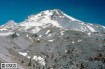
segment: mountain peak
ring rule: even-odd
[[[8,29],[6,28],[11,28],[16,26],[18,24],[13,20],[9,20],[7,23],[1,26],[3,28],[1,29],[5,28]]]
[[[25,29],[32,28],[30,27],[35,27],[35,29],[39,29],[38,30],[43,28],[50,27],[60,27],[60,28],[73,30],[85,32],[85,31],[92,32],[98,31],[102,30],[97,27],[99,26],[96,27],[95,25],[85,24],[85,22],[79,20],[74,18],[73,17],[66,14],[60,10],[58,9],[55,9],[51,10],[47,10],[43,11],[38,14],[29,16],[26,20],[20,23],[20,25],[26,27]],[[102,29],[103,31],[103,28]]]
[[[42,12],[42,13],[55,15],[62,15],[64,13],[62,11],[58,9],[53,9],[55,10],[47,10]]]
[[[63,12],[62,11],[58,9],[53,9],[55,10],[48,10],[42,11],[42,12],[37,15],[41,17],[44,16],[63,16]]]
[[[52,20],[57,21],[62,18],[66,18],[71,20],[72,21],[76,21],[78,20],[74,18],[70,16],[69,16],[62,11],[58,9],[55,9],[51,10],[47,10],[43,11],[38,14],[29,16],[28,17],[26,20],[26,21],[30,21],[28,22],[32,21],[36,21],[47,20],[45,19],[49,20]]]
[[[39,13],[35,15],[27,16],[29,17],[25,20],[30,22],[31,21],[36,21],[47,20],[45,19],[50,20],[57,21],[62,19],[62,18],[66,19],[65,18],[70,20],[71,21],[77,21],[82,22],[78,20],[70,16],[69,16],[62,11],[58,9],[55,9],[51,10],[46,10]]]
[[[5,24],[1,26],[0,26],[2,31],[5,30],[18,30],[16,29],[20,30],[24,31],[24,30],[26,31],[37,32],[44,28],[51,27],[55,27],[64,29],[68,29],[73,30],[85,32],[93,32],[100,31],[98,32],[102,31],[102,33],[105,29],[105,27],[100,25],[89,24],[82,21],[76,19],[66,14],[60,10],[58,9],[54,9],[52,10],[46,10],[39,13],[38,14],[29,16],[26,20],[21,22],[18,24],[13,20],[10,20]]]
[[[9,20],[6,24],[11,25],[13,25],[17,23],[13,20]]]

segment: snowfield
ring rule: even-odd
[[[0,36],[7,36],[13,34],[13,32],[7,32],[3,33],[0,33]]]

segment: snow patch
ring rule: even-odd
[[[78,42],[82,42],[82,40],[78,40]]]
[[[32,38],[28,36],[30,35],[26,35],[26,38],[27,36],[30,40]]]
[[[19,33],[16,33],[17,36],[19,36]]]
[[[88,35],[90,36],[91,34],[89,31]]]
[[[48,37],[49,37],[53,34],[49,34]]]
[[[28,37],[29,37],[29,35],[25,35]]]
[[[55,39],[51,40],[47,40],[50,42],[53,42],[54,40]]]
[[[32,39],[30,36],[29,39]]]
[[[39,35],[39,37],[42,37],[42,35]]]
[[[25,53],[21,52],[18,52],[19,54],[23,56],[27,56],[27,53],[23,52]]]
[[[7,36],[13,34],[15,32],[6,32],[4,33],[0,33],[0,36]]]
[[[61,33],[60,31],[61,35],[65,35],[64,34],[63,32],[65,31],[61,31]]]
[[[100,26],[95,26],[98,27]]]
[[[49,30],[45,33],[47,34],[51,31]]]
[[[90,32],[86,34],[89,35],[87,36],[91,37],[91,33]]]
[[[39,40],[41,39],[36,39]]]
[[[105,28],[105,26],[102,27]]]
[[[65,50],[65,54],[66,53],[69,51]]]
[[[45,66],[45,59],[39,56],[36,56],[36,54],[33,58],[33,60],[39,61],[37,62],[41,64],[41,65]]]
[[[91,26],[87,25],[87,26],[92,32],[96,32],[95,31]]]
[[[73,44],[76,42],[72,41]]]
[[[4,29],[0,29],[0,31],[4,31],[9,29],[2,28]]]
[[[30,57],[32,56],[27,56],[28,59],[32,58]]]

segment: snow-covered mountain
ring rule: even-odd
[[[0,27],[0,31],[11,30],[12,31],[17,28],[17,24],[18,23],[14,22],[14,20],[11,20],[9,21],[5,24]]]
[[[56,9],[52,10],[50,10],[42,11],[41,13],[34,15],[29,16],[29,17],[22,22],[18,23],[17,23],[12,20],[9,21],[5,24],[1,26],[0,27],[0,63],[6,62],[4,63],[10,62],[17,63],[18,67],[17,69],[105,69],[105,26],[95,24],[87,23],[84,22],[76,19],[70,16],[69,16],[60,10]]]
[[[41,27],[42,28],[43,27],[44,28],[49,26],[53,26],[67,29],[75,30],[84,32],[88,31],[86,32],[103,32],[101,31],[105,30],[105,26],[104,28],[102,25],[100,29],[100,25],[95,25],[83,22],[84,21],[80,21],[70,16],[69,16],[60,10],[56,9],[52,10],[49,10],[43,11],[40,13],[36,15],[32,15],[28,17],[25,21],[21,22],[21,24],[20,25],[25,27],[28,28],[26,27],[31,28],[29,26],[33,27],[31,26],[37,26],[38,28]]]
[[[25,19],[26,20],[17,24],[12,20],[8,22],[3,26],[2,25],[1,30],[12,30],[10,29],[14,30],[19,29],[17,30],[22,30],[27,31],[34,32],[34,33],[39,31],[40,29],[48,27],[57,27],[67,29],[79,31],[86,32],[105,32],[105,27],[101,25],[92,24],[90,23],[86,23],[82,21],[76,19],[70,16],[69,16],[60,10],[56,9],[52,10],[49,10],[43,11],[38,14],[29,16],[27,17],[29,18]]]

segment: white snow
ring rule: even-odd
[[[89,31],[88,35],[90,36],[91,34]]]
[[[29,27],[37,26],[41,26],[42,24],[42,23],[30,22],[23,22],[19,25],[24,26],[25,26],[27,30]]]
[[[39,66],[41,69],[40,65],[46,68],[46,67],[50,67],[50,69],[53,69],[53,65],[57,67],[56,69],[65,69],[65,68],[67,64],[68,66],[68,69],[79,69],[82,62],[87,69],[95,68],[100,69],[96,67],[98,66],[98,64],[104,67],[105,68],[104,62],[103,64],[99,58],[100,61],[90,61],[90,57],[94,59],[94,57],[97,57],[97,54],[101,52],[100,51],[103,51],[104,47],[103,48],[104,43],[102,43],[104,35],[103,33],[94,34],[91,32],[95,32],[98,30],[103,30],[104,32],[105,26],[90,24],[85,24],[85,22],[82,22],[72,17],[60,12],[56,10],[56,13],[59,15],[55,15],[55,18],[53,19],[50,17],[55,11],[47,10],[42,13],[28,17],[28,19],[24,21],[19,24],[18,28],[14,29],[15,26],[11,24],[13,23],[9,23],[2,28],[0,28],[0,62],[4,60],[6,61],[10,61],[13,59],[13,62],[15,62],[14,57],[19,58],[22,54],[22,57],[24,56],[29,59],[32,58],[32,64],[35,60],[35,65],[39,65]],[[25,34],[28,33],[24,37],[21,35],[16,39],[9,39],[9,37],[1,37],[3,36],[7,36],[12,34],[15,32],[9,32],[12,31],[18,31],[17,35],[25,33]],[[35,41],[33,44],[33,40],[31,36],[30,38],[30,32],[33,33],[39,32],[38,33],[39,37],[34,39],[37,40],[42,40],[42,42],[36,45]],[[16,53],[14,52],[15,50],[14,48],[9,50],[6,49],[17,46],[16,47],[17,50],[18,48],[19,53],[16,49]],[[66,39],[65,37],[69,35],[70,39]],[[22,60],[28,62],[28,60],[22,58]],[[54,30],[53,33],[51,33],[49,32],[51,31]],[[79,35],[75,35],[79,33],[82,33]],[[73,62],[71,63],[68,65],[68,62]],[[98,38],[97,42],[96,43],[96,38]],[[18,52],[19,57],[17,57],[17,54]],[[21,59],[18,60],[20,63],[21,61]],[[77,30],[75,31],[69,31],[71,30]],[[81,32],[76,32],[78,31],[83,31]],[[27,37],[31,39],[26,39]],[[79,37],[79,36],[83,36],[84,37]],[[24,68],[20,68],[18,69],[22,69]],[[105,54],[102,52],[100,53]],[[9,27],[10,29],[10,30],[8,29]],[[24,64],[21,65],[24,66]],[[79,65],[78,66],[78,67],[75,66]],[[43,35],[46,34],[45,36]],[[105,57],[104,55],[102,56]],[[57,62],[54,61],[56,60]],[[46,30],[47,28],[47,32]],[[11,54],[12,51],[12,55]],[[17,62],[17,58],[16,60]],[[35,67],[34,69],[36,69]],[[50,30],[49,29],[50,27]],[[42,31],[39,31],[40,30]],[[21,31],[23,32],[20,32]],[[90,37],[92,38],[89,38]],[[38,55],[35,55],[36,54]]]
[[[29,39],[32,39],[30,36]]]
[[[76,42],[72,41],[73,44]]]
[[[95,32],[95,28],[94,30],[91,26],[87,25],[88,28],[93,32]]]
[[[93,24],[89,23],[89,25],[93,26]]]
[[[47,34],[51,31],[49,29],[45,34]]]
[[[82,42],[81,38],[79,41],[78,39],[78,42]]]
[[[30,57],[32,56],[27,56],[28,59],[32,58]]]
[[[67,50],[65,50],[65,53],[67,53]]]
[[[17,36],[19,36],[19,33],[16,33]]]
[[[0,36],[7,36],[13,34],[15,32],[6,32],[4,33],[0,33]]]
[[[91,37],[91,32],[90,32],[86,34],[89,35],[87,36]]]
[[[95,26],[98,27],[100,26]]]
[[[36,40],[41,40],[39,38]]]
[[[53,38],[52,40],[48,40],[49,42],[53,42],[54,40]]]
[[[39,37],[42,37],[42,35],[39,35]]]
[[[45,66],[45,59],[39,56],[36,56],[36,54],[33,58],[33,60],[39,61],[37,62],[41,64],[41,65]]]
[[[28,36],[30,35],[26,35],[26,37],[29,37],[27,38],[32,39],[32,38]]]
[[[105,28],[105,26],[102,27]]]
[[[72,17],[67,15],[68,14],[64,14],[64,16],[68,17],[71,21],[80,21]]]
[[[29,37],[29,35],[25,35],[28,37]]]
[[[48,37],[49,37],[53,34],[49,34]]]
[[[4,31],[9,29],[2,28],[4,29],[0,29],[0,31]]]
[[[81,22],[82,25],[84,25],[84,22]]]
[[[63,32],[65,31],[61,31],[61,33],[60,31],[61,35],[65,35],[64,34]]]
[[[18,52],[20,55],[27,56],[27,53],[23,52]]]
[[[55,10],[50,10],[42,11],[41,13],[34,15],[28,16],[28,17],[25,21],[21,22],[18,24],[16,23],[12,20],[8,21],[6,25],[1,26],[0,30],[2,31],[7,30],[9,29],[7,28],[11,28],[8,30],[14,30],[18,28],[18,29],[28,31],[28,29],[31,33],[35,33],[39,31],[43,28],[50,27],[50,26],[53,27],[54,26],[62,28],[75,30],[80,31],[84,31],[82,32],[86,31],[90,31],[93,32],[97,31],[94,27],[100,28],[97,26],[99,25],[90,24],[92,23],[85,24],[85,22],[79,20],[72,17],[57,9],[53,9]],[[52,19],[51,18],[52,15],[54,15],[54,13],[58,15],[57,17],[56,15],[54,20]],[[103,25],[102,28],[105,28]],[[48,33],[47,31],[46,34]],[[63,35],[62,33],[61,35]]]

